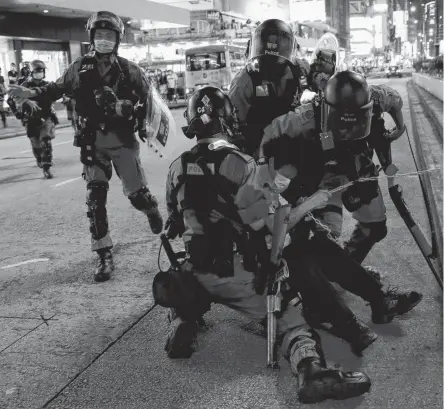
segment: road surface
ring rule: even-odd
[[[80,177],[79,150],[72,146],[72,129],[59,130],[54,141],[55,179],[45,181],[32,156],[27,138],[19,137],[0,141],[0,407],[10,409],[59,408],[104,409],[184,409],[297,408],[296,383],[285,361],[281,360],[281,372],[269,375],[265,369],[265,340],[260,330],[235,313],[215,306],[206,317],[210,328],[199,335],[197,352],[188,360],[169,361],[163,349],[167,331],[166,311],[158,307],[147,313],[152,305],[151,282],[157,271],[158,238],[151,234],[145,216],[133,209],[122,193],[121,185],[115,173],[111,181],[108,202],[109,221],[115,248],[116,271],[111,281],[95,284],[92,277],[96,257],[90,252],[85,200],[85,183]],[[371,325],[369,307],[355,296],[347,295],[351,307],[380,337],[360,360],[353,356],[347,344],[324,333],[322,338],[328,361],[340,364],[346,370],[359,369],[368,373],[373,382],[372,392],[364,397],[339,402],[329,401],[309,407],[315,408],[411,409],[440,407],[442,400],[442,333],[441,292],[408,231],[387,196],[389,234],[386,239],[375,247],[366,262],[384,270],[387,281],[402,288],[416,289],[424,293],[424,301],[412,312],[388,325]],[[177,123],[177,134],[169,143],[163,160],[142,145],[142,159],[152,192],[159,198],[161,211],[165,215],[164,188],[169,162],[194,143],[180,134],[183,118],[182,109],[172,111]],[[398,180],[404,189],[406,200],[424,230],[429,231],[419,183],[415,176]],[[394,144],[393,156],[402,174],[416,170],[404,136]],[[388,82],[402,94],[407,125],[411,129],[406,79],[393,79]],[[352,225],[349,217],[343,229],[346,236],[352,231]],[[433,162],[442,161],[442,156],[435,152]],[[427,127],[426,119],[420,118],[422,127]],[[442,181],[442,172],[434,175]],[[380,183],[387,195],[386,183]],[[425,133],[424,138],[434,137]]]

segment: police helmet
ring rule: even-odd
[[[46,74],[46,66],[43,61],[39,60],[33,60],[30,65],[31,65],[30,70],[32,75],[36,73],[43,73],[43,75],[41,79],[45,78]]]
[[[293,63],[296,48],[297,44],[291,27],[283,21],[276,19],[269,19],[260,24],[255,30],[251,38],[249,60],[251,62],[258,61],[258,69],[263,79],[268,80],[273,80],[278,79],[284,75],[286,66]]]
[[[33,60],[31,63],[31,72],[38,71],[46,70],[46,67],[43,61],[39,60]]]
[[[373,103],[367,82],[362,75],[352,71],[340,71],[333,75],[327,82],[324,91],[324,98],[328,108],[328,127],[332,132],[335,138],[340,141],[358,140],[367,137],[370,131]]]
[[[124,25],[120,17],[111,12],[105,11],[99,11],[93,14],[92,14],[87,23],[86,27],[89,37],[90,43],[93,43],[95,30],[98,29],[108,29],[117,32],[117,38],[116,47],[119,45],[125,31]]]
[[[184,135],[191,139],[195,137],[200,138],[210,137],[218,133],[225,132],[231,136],[234,123],[234,109],[230,99],[220,88],[210,86],[206,86],[194,92],[189,99],[187,107],[184,113],[188,126],[182,128]]]

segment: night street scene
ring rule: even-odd
[[[443,1],[409,0],[43,0],[0,0],[0,409],[431,409],[443,406]]]

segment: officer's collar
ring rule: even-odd
[[[218,133],[209,138],[204,138],[197,140],[197,144],[210,144],[215,142],[219,140],[225,140],[226,142],[226,136],[222,133]]]

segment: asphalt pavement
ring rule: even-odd
[[[217,305],[207,316],[208,329],[199,334],[197,352],[188,360],[168,361],[163,350],[168,327],[165,310],[159,307],[152,309],[151,282],[157,271],[158,238],[151,233],[145,216],[133,209],[122,193],[120,181],[113,174],[108,199],[108,214],[115,250],[116,270],[111,281],[97,285],[91,277],[95,266],[95,255],[90,252],[85,200],[85,184],[81,177],[78,149],[72,146],[72,128],[58,129],[54,145],[54,180],[45,180],[31,153],[28,139],[24,136],[0,141],[0,325],[0,408],[17,409],[51,408],[116,409],[186,409],[295,408],[301,406],[297,401],[295,381],[286,362],[281,358],[281,371],[269,374],[265,369],[265,338],[261,330],[233,312]],[[331,401],[309,406],[317,408],[409,409],[442,407],[442,294],[403,221],[398,215],[387,194],[386,181],[381,181],[388,212],[389,235],[375,247],[366,261],[384,271],[384,279],[391,284],[424,292],[424,299],[412,312],[390,324],[378,325],[371,324],[369,307],[355,296],[345,295],[351,307],[380,337],[360,360],[352,355],[347,344],[325,333],[321,334],[328,361],[342,366],[345,370],[358,369],[365,371],[373,380],[372,390],[367,396],[338,402]],[[163,159],[141,143],[141,156],[151,190],[159,200],[161,212],[165,215],[164,187],[169,163],[194,143],[181,135],[182,110],[173,110],[177,133],[169,140]],[[407,203],[422,227],[430,234],[420,186],[416,177],[399,178]],[[393,159],[403,174],[416,170],[404,135],[394,143]],[[377,83],[387,82],[402,94],[407,126],[411,129],[406,83],[404,79],[377,79]],[[351,218],[347,216],[343,234],[348,237],[353,227]],[[427,129],[426,118],[420,118],[422,126]],[[442,162],[442,153],[432,160]],[[165,256],[160,262],[166,267]]]

